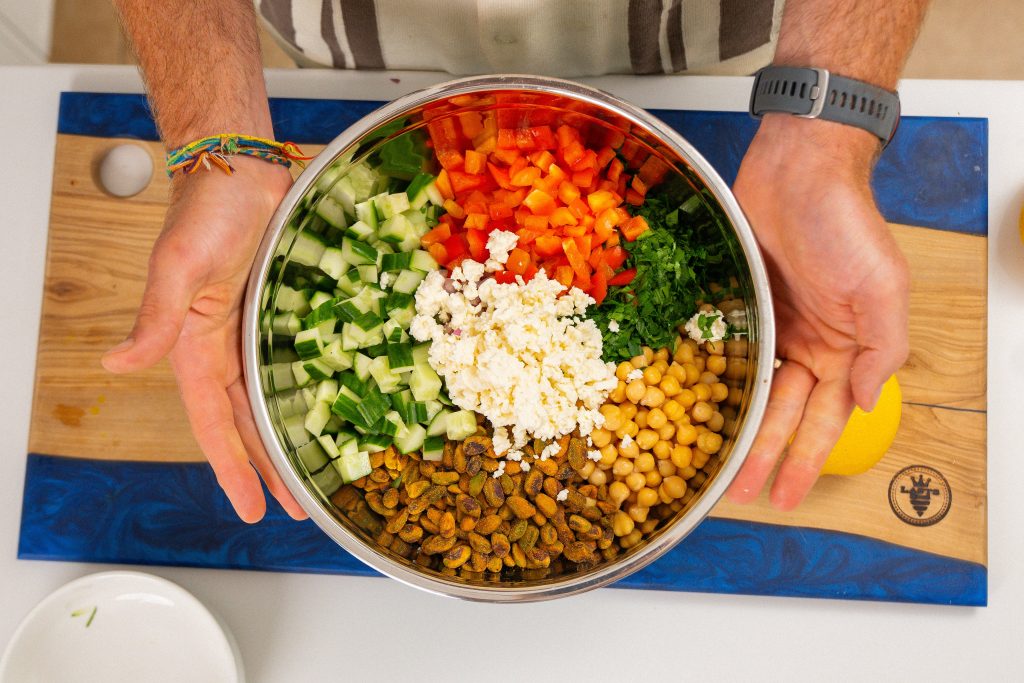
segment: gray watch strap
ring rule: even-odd
[[[750,102],[750,114],[759,118],[768,112],[784,112],[807,118],[819,118],[861,128],[871,132],[886,145],[896,131],[900,116],[900,101],[897,94],[867,83],[834,74],[824,69],[804,67],[770,66],[757,72]]]

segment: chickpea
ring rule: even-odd
[[[747,369],[747,358],[728,358],[725,375],[730,379],[741,379],[745,377]]]
[[[685,369],[679,363],[673,362],[664,374],[673,377],[681,384],[685,381],[686,376]]]
[[[680,498],[685,494],[687,487],[685,480],[677,476],[669,476],[664,479],[662,485],[668,495],[676,499]]]
[[[650,429],[643,429],[638,432],[635,440],[638,447],[645,451],[650,451],[659,440],[657,432]]]
[[[720,435],[713,432],[709,432],[698,437],[697,445],[700,450],[709,454],[718,452],[722,445],[722,438]]]
[[[661,476],[663,478],[674,475],[676,471],[676,467],[669,458],[657,461],[657,471]]]
[[[708,371],[703,371],[699,379],[699,383],[706,385],[709,387],[718,381],[718,377],[715,373]]]
[[[632,365],[634,369],[641,369],[645,368],[649,364],[645,357],[641,354],[630,359],[629,363]]]
[[[605,417],[604,428],[610,432],[618,430],[622,426],[623,418],[619,406],[612,404],[606,404],[601,406],[600,413]]]
[[[686,376],[685,380],[683,384],[688,387],[696,384],[700,376],[701,371],[695,363],[696,359],[686,363],[683,366]]]
[[[667,372],[669,366],[667,361],[662,360],[658,361],[656,360],[652,365],[653,368],[656,369],[663,375]]]
[[[646,479],[644,475],[638,472],[632,472],[625,477],[625,485],[633,492],[638,491],[646,485]]]
[[[723,375],[726,371],[727,363],[725,356],[718,355],[709,356],[707,363],[707,370],[717,376]]]
[[[642,346],[642,353],[648,365],[654,361],[654,351],[651,347],[647,346]]]
[[[651,518],[646,521],[640,525],[641,532],[644,534],[649,534],[654,531],[657,527],[661,520],[656,518]]]
[[[665,394],[658,387],[652,386],[647,388],[643,397],[640,401],[642,405],[649,407],[659,407],[663,405],[665,401]]]
[[[645,478],[647,487],[653,489],[657,488],[660,484],[662,480],[662,476],[658,470],[655,469],[645,474]]]
[[[609,443],[599,449],[601,454],[601,458],[600,465],[611,467],[618,458],[618,451],[615,444]]]
[[[636,471],[643,473],[647,473],[655,468],[655,458],[651,453],[647,452],[637,455],[633,464]]]
[[[628,458],[635,459],[640,455],[639,447],[634,439],[632,441],[624,445],[620,443],[618,446],[618,450],[621,456]]]
[[[690,414],[693,421],[702,423],[708,421],[714,412],[712,406],[703,400],[696,403],[693,407]]]
[[[650,410],[647,416],[647,426],[652,429],[658,430],[668,422],[668,418],[662,409],[657,407]]]
[[[621,381],[625,381],[627,377],[634,369],[632,365],[628,361],[623,361],[616,366],[615,376]]]
[[[699,470],[705,466],[709,459],[710,455],[699,448],[693,449],[693,455],[692,466]]]
[[[647,428],[648,424],[647,420],[649,410],[643,409],[638,411],[636,415],[633,419],[641,430]]]
[[[647,388],[642,380],[638,379],[628,383],[626,390],[626,396],[627,400],[634,404],[639,403],[644,396]]]
[[[673,356],[674,362],[681,365],[692,362],[694,356],[692,347],[682,342],[677,348]]]
[[[590,435],[592,441],[595,448],[600,449],[607,445],[611,442],[612,434],[608,429],[603,427],[601,428],[595,428]]]
[[[689,388],[684,388],[674,399],[686,410],[688,410],[696,403],[697,399],[695,392]]]
[[[619,538],[629,535],[634,529],[635,523],[631,516],[624,512],[620,511],[614,515],[612,524],[613,528],[613,533]]]
[[[729,394],[729,387],[725,384],[721,382],[716,382],[711,385],[711,399],[713,402],[720,403],[726,400]]]
[[[693,361],[693,365],[696,367],[698,375],[704,371],[706,366],[706,360],[705,356],[701,355],[696,355]]]
[[[608,496],[614,503],[617,506],[621,505],[630,495],[630,491],[626,484],[620,481],[614,481],[609,485],[608,492]]]
[[[692,461],[692,449],[687,446],[677,445],[671,450],[670,459],[673,465],[678,469],[684,469],[690,466]]]
[[[653,359],[655,362],[662,361],[666,361],[669,357],[669,350],[666,348],[662,348],[655,352],[654,353]]]
[[[658,493],[661,503],[665,505],[669,505],[674,502],[674,499],[666,493],[666,490],[662,484],[658,489]]]
[[[661,381],[662,377],[662,373],[655,367],[652,366],[647,368],[643,372],[643,380],[647,385],[652,386],[658,385]]]
[[[725,342],[721,340],[717,341],[707,341],[704,346],[705,349],[709,355],[716,356],[723,356],[725,349]]]
[[[626,512],[634,522],[639,523],[646,521],[649,511],[649,507],[642,506],[637,503],[633,503],[627,506]]]
[[[608,479],[607,473],[603,470],[591,468],[593,471],[586,477],[590,484],[597,486],[601,486],[607,483]],[[589,461],[587,466],[594,465],[593,461]],[[585,465],[584,470],[587,469]],[[583,474],[582,470],[580,474]]]
[[[725,352],[727,357],[746,357],[748,354],[748,342],[745,336],[734,336],[733,338],[725,342]]]
[[[698,471],[693,478],[689,483],[694,489],[699,488],[706,480],[707,476],[703,471]]]
[[[612,468],[613,475],[620,478],[625,477],[633,473],[634,466],[632,460],[625,458],[618,458],[615,462]]]
[[[655,445],[652,450],[656,458],[660,460],[667,459],[670,455],[672,446],[670,442],[666,440],[659,440]]]
[[[698,437],[698,434],[695,428],[691,425],[677,425],[676,435],[675,437],[677,445],[684,446],[688,446],[696,441]]]
[[[622,415],[624,420],[632,420],[638,412],[637,406],[634,403],[626,402],[619,406]]]
[[[584,466],[579,470],[580,476],[587,480],[593,472],[597,469],[597,463],[593,461],[588,459]]]
[[[617,384],[616,388],[609,393],[609,400],[617,403],[622,403],[625,399],[626,386],[625,382],[620,380]]]
[[[668,399],[661,409],[668,420],[675,422],[685,413],[685,408],[676,399]]]
[[[648,508],[652,507],[658,503],[658,499],[656,491],[650,488],[644,487],[637,494],[637,505],[643,507]]]
[[[710,386],[705,383],[700,383],[693,385],[692,390],[697,399],[697,402],[706,402],[710,400],[711,394]]]
[[[643,535],[640,529],[634,529],[633,531],[620,540],[619,544],[621,548],[628,549],[639,544],[643,537]]]
[[[657,430],[659,439],[667,441],[671,440],[674,436],[676,428],[674,424],[666,423],[661,429]]]
[[[659,384],[659,387],[667,397],[672,397],[678,395],[682,390],[679,380],[671,375],[665,375]]]
[[[706,424],[708,428],[711,432],[719,432],[723,427],[725,418],[721,413],[716,411],[712,415]]]

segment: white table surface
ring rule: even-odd
[[[1017,235],[1017,217],[1024,199],[1024,82],[911,81],[901,85],[906,115],[980,116],[990,118],[989,219],[989,606],[977,608],[604,589],[550,603],[516,606],[467,604],[426,594],[387,579],[160,567],[142,568],[183,585],[222,617],[236,636],[251,681],[348,680],[583,680],[676,680],[707,676],[714,680],[866,680],[919,678],[923,680],[1021,680],[1013,664],[1024,664],[1021,613],[1024,608],[1024,460],[1020,452],[1019,384],[1024,378],[1024,250]],[[0,285],[6,361],[0,365],[0,428],[4,434],[0,468],[0,644],[6,644],[22,617],[48,593],[75,577],[115,567],[89,564],[17,560],[16,554],[41,299],[59,92],[67,90],[138,92],[141,86],[135,71],[126,67],[0,67],[0,128],[4,140],[0,173]],[[745,110],[749,78],[645,78],[609,77],[591,83],[645,106],[727,110]],[[282,71],[267,73],[272,96],[389,99],[446,78],[440,74]]]

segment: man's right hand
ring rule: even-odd
[[[240,518],[253,523],[264,517],[266,506],[259,479],[261,475],[271,493],[295,520],[307,516],[291,495],[269,460],[254,422],[245,387],[241,355],[241,325],[243,297],[253,259],[271,217],[292,182],[286,168],[250,157],[233,157],[236,174],[229,176],[216,169],[175,178],[164,228],[151,254],[147,284],[134,326],[126,340],[106,353],[101,363],[111,372],[126,373],[145,369],[169,355],[194,436]]]

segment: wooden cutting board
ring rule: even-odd
[[[764,496],[749,507],[720,502],[711,516],[764,524],[842,532],[980,565],[986,565],[986,384],[987,236],[893,223],[892,231],[908,259],[912,271],[910,359],[897,375],[903,390],[903,419],[895,443],[880,464],[868,473],[853,477],[823,477],[801,508],[786,514],[772,509]],[[109,461],[192,462],[203,460],[189,430],[167,362],[134,376],[112,376],[99,367],[100,354],[123,338],[130,327],[143,289],[148,252],[161,227],[167,196],[167,181],[159,169],[145,191],[127,200],[108,196],[97,185],[97,163],[109,149],[125,140],[81,135],[58,134],[46,271],[29,449],[30,453]],[[894,477],[910,466],[928,466],[943,478],[918,488],[933,490],[923,519],[935,514],[946,499],[951,502],[943,518],[928,526],[906,521],[897,514],[897,508],[908,510],[914,481]],[[162,165],[162,150],[156,142],[136,141],[150,152],[157,170]]]

